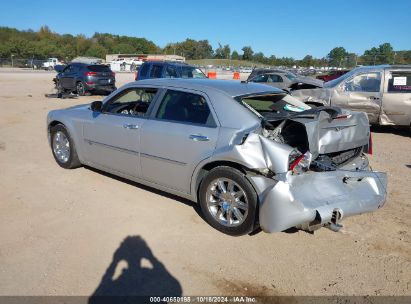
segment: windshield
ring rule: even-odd
[[[298,100],[294,97],[289,95],[274,93],[275,94],[254,95],[250,96],[246,96],[240,97],[242,103],[254,113],[258,116],[264,118],[268,120],[277,118],[283,118],[310,109],[310,107],[304,103]]]
[[[110,67],[109,67],[105,65],[89,65],[88,68],[90,71],[95,72],[111,72],[111,71]]]
[[[205,74],[199,69],[194,67],[189,67],[182,67],[181,70],[181,77],[184,78],[206,78]]]
[[[341,83],[344,80],[348,78],[355,73],[356,73],[357,69],[354,69],[350,71],[335,79],[324,83],[323,87],[334,87]]]

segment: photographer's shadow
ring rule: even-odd
[[[120,246],[113,255],[113,260],[103,276],[100,284],[89,299],[89,303],[99,303],[101,299],[107,296],[118,296],[122,297],[137,296],[182,296],[182,289],[180,283],[169,273],[164,265],[155,257],[146,243],[140,236],[129,236],[123,240]]]

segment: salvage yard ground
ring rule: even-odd
[[[105,290],[114,292],[156,293],[160,287],[169,295],[411,295],[411,138],[407,132],[388,128],[376,128],[373,133],[374,153],[370,160],[374,169],[389,172],[389,194],[387,204],[377,212],[346,219],[342,231],[337,233],[324,228],[312,234],[301,231],[290,231],[273,234],[258,233],[252,236],[229,237],[211,228],[199,215],[198,207],[188,201],[87,168],[64,170],[57,165],[48,146],[45,121],[48,111],[102,99],[101,95],[66,100],[47,98],[43,94],[52,92],[53,72],[1,69],[0,75],[0,295],[93,295]],[[133,74],[116,74],[119,86],[132,80]]]

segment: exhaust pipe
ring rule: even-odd
[[[343,226],[339,224],[329,223],[326,227],[335,232],[339,232],[339,231]]]
[[[335,232],[338,232],[343,226],[340,224],[338,223],[342,220],[343,216],[343,213],[341,209],[339,208],[335,208],[332,213],[331,221],[326,227]]]

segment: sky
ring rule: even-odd
[[[86,0],[40,0],[36,1],[22,0],[3,0],[0,12],[0,26],[13,27],[22,30],[32,29],[37,30],[43,25],[47,25],[56,33],[84,34],[89,37],[96,32],[147,38],[163,48],[167,43],[182,41],[188,38],[199,40],[208,39],[214,50],[219,44],[229,44],[232,50],[237,50],[241,55],[243,46],[251,46],[255,52],[262,52],[267,56],[302,58],[308,54],[318,58],[326,56],[333,47],[344,46],[347,51],[362,54],[365,50],[389,41],[395,50],[411,50],[411,0],[355,0],[305,0],[283,1],[271,0],[204,0],[200,1],[164,0],[151,1],[125,0]]]

